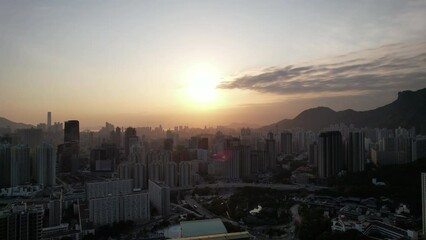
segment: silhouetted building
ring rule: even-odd
[[[112,151],[113,155],[109,155],[107,149],[102,147],[100,148],[92,149],[90,155],[90,163],[91,171],[94,172],[110,172],[114,171],[114,168],[116,157],[114,153],[116,152]]]
[[[77,120],[70,120],[65,122],[64,135],[64,142],[77,142],[77,144],[80,140],[79,127],[79,121]]]
[[[204,138],[199,139],[198,146],[199,150],[200,149],[208,150],[208,138],[204,137]]]
[[[240,148],[239,146],[240,158],[240,176],[241,178],[245,178],[250,177],[252,171],[251,168],[251,147],[249,146],[241,146]]]
[[[170,161],[170,162],[165,163],[164,170],[164,180],[166,185],[170,187],[177,187],[178,178],[177,169],[177,164],[174,162]]]
[[[136,129],[131,127],[128,127],[125,132],[124,143],[126,157],[127,156],[129,155],[131,142],[133,142],[135,138],[137,139],[137,136]]]
[[[41,144],[43,140],[43,133],[42,129],[28,128],[30,129],[18,129],[16,130],[16,134],[19,140],[18,139],[18,143],[25,144],[26,144],[31,148],[33,148]]]
[[[269,132],[267,136],[266,143],[266,150],[267,154],[268,164],[267,168],[270,170],[271,170],[275,169],[276,165],[277,152],[276,149],[276,142],[274,138],[273,133]]]
[[[320,134],[318,142],[318,150],[319,154],[318,161],[318,176],[321,178],[326,178],[330,177],[335,176],[343,169],[344,159],[342,137],[341,133],[338,131],[327,131],[329,132],[324,132]]]
[[[262,173],[266,171],[266,160],[267,162],[266,156],[266,152],[262,150],[253,150],[250,152],[251,166],[251,172],[255,174],[258,173]]]
[[[362,132],[356,131],[358,132],[350,132],[349,134],[349,138],[347,142],[347,170],[350,172],[357,172],[364,171],[365,167],[365,148],[364,133]]]
[[[237,148],[232,148],[230,149],[226,149],[225,152],[226,157],[225,164],[225,176],[226,178],[236,180],[240,178],[240,150]]]
[[[415,161],[421,159],[426,158],[426,136],[417,136],[414,140],[413,138],[412,149],[412,161]]]
[[[41,144],[36,148],[35,159],[35,165],[36,179],[37,183],[43,186],[54,186],[56,182],[56,158],[53,147],[48,144]]]
[[[225,144],[224,146],[225,150],[228,149],[233,149],[239,147],[241,144],[241,142],[239,138],[228,138],[226,139],[225,140]]]
[[[21,240],[26,239],[31,240],[37,240],[42,239],[42,234],[43,220],[44,208],[40,205],[31,206],[27,207],[26,203],[21,205],[9,205],[4,208],[0,210],[0,239],[14,239]]]
[[[121,148],[122,146],[122,136],[121,129],[118,127],[117,126],[113,135],[113,141],[117,147],[117,148]]]
[[[173,151],[173,139],[170,139],[168,138],[164,140],[164,144],[163,149],[167,151]]]
[[[309,153],[308,157],[309,163],[310,164],[314,166],[318,166],[318,146],[317,142],[316,142],[309,144]]]
[[[281,133],[281,152],[286,155],[291,155],[293,153],[292,148],[292,133],[286,131]]]
[[[20,185],[27,184],[30,182],[31,178],[31,173],[30,169],[31,167],[30,154],[30,150],[28,146],[23,144],[19,144],[12,147],[11,148],[11,170],[10,168],[11,174],[11,187],[14,187]]]
[[[11,166],[12,168],[11,161],[11,146],[8,144],[0,144],[0,187],[3,188],[7,188],[11,186],[11,173],[12,171]]]
[[[51,112],[48,112],[47,115],[47,128],[50,129],[52,125],[52,119]]]
[[[78,170],[80,165],[79,160],[79,143],[77,142],[66,142],[66,143],[58,145],[57,156],[57,162],[59,166],[59,172],[67,173],[68,172],[75,172]]]

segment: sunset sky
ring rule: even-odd
[[[35,124],[46,121],[46,112],[52,111],[54,121],[78,119],[83,127],[101,126],[107,121],[120,126],[162,125],[168,127],[176,125],[205,126],[225,125],[235,122],[243,123],[266,124],[293,117],[306,108],[321,106],[328,106],[336,110],[347,109],[368,110],[394,101],[399,90],[415,90],[426,87],[426,1],[299,1],[55,1],[0,1],[0,116],[14,121]]]

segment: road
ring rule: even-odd
[[[206,209],[204,207],[189,196],[185,196],[185,201],[199,213],[207,218],[212,218],[216,217],[215,215]]]
[[[196,205],[197,206],[195,209],[197,212],[203,215],[208,218],[219,218],[224,222],[228,222],[236,226],[240,225],[239,224],[239,223],[232,220],[231,219],[220,216],[218,216],[214,214],[205,208],[204,207],[189,196],[185,196],[185,201],[192,206]]]
[[[253,183],[219,183],[215,184],[201,184],[193,186],[183,187],[175,187],[170,189],[173,190],[177,191],[182,190],[190,190],[196,188],[203,188],[207,187],[212,188],[235,188],[250,187],[265,188],[269,188],[279,190],[295,190],[304,189],[313,190],[317,190],[325,188],[326,187],[312,186],[299,185],[289,184],[273,184]]]
[[[187,213],[192,214],[198,217],[202,217],[202,215],[189,209],[183,207],[177,204],[171,203],[171,206],[176,207],[186,212]]]

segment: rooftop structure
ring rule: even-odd
[[[180,223],[182,230],[182,237],[187,238],[189,238],[210,235],[224,234],[228,233],[223,223],[220,219],[206,219],[204,220],[185,221]]]

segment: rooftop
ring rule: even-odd
[[[204,220],[185,221],[180,223],[182,230],[182,237],[184,238],[188,238],[202,236],[211,235],[224,234],[228,233],[223,223],[220,219],[206,219]]]
[[[217,234],[201,236],[193,237],[187,237],[179,238],[179,240],[200,240],[204,239],[215,240],[224,240],[231,239],[229,240],[236,239],[250,239],[252,236],[247,232],[234,232],[236,233],[231,233]]]

